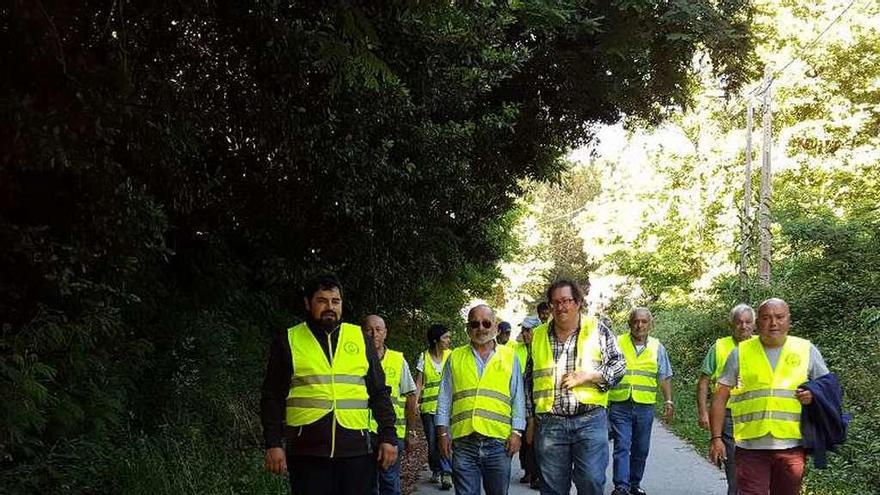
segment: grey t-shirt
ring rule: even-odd
[[[796,439],[778,439],[769,435],[760,438],[736,442],[737,446],[746,449],[757,449],[780,450],[801,446],[801,441]],[[736,386],[738,380],[739,370],[738,347],[730,353],[725,365],[724,369],[718,379],[719,383],[732,387]],[[818,348],[811,344],[808,368],[808,380],[814,380],[830,372]],[[765,353],[772,369],[776,368],[783,347],[771,348],[764,347]]]

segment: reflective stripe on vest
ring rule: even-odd
[[[554,400],[554,386],[560,383],[562,376],[565,372],[565,362],[557,363],[554,359],[549,333],[549,322],[534,328],[531,347],[533,366],[532,378],[533,384],[532,395],[536,413],[550,413]],[[582,316],[581,321],[581,327],[577,337],[575,370],[581,370],[585,371],[594,370],[601,364],[601,351],[599,343],[598,319]],[[579,403],[594,405],[607,406],[608,394],[599,390],[595,385],[579,385],[572,390]]]
[[[478,376],[476,361],[471,345],[466,345],[455,349],[450,356],[450,369],[452,373],[453,392],[451,418],[451,433],[453,440],[476,432],[488,437],[507,439],[511,432],[512,413],[510,387],[515,354],[511,347],[496,345],[494,353],[485,365],[482,376]]]
[[[402,353],[388,349],[387,348],[381,361],[382,367],[385,374],[385,384],[391,388],[390,396],[396,417],[395,425],[396,433],[399,439],[404,439],[406,432],[406,424],[405,409],[406,397],[400,394],[400,388],[401,376],[405,359]],[[378,429],[378,425],[372,417],[371,412],[370,425],[370,431],[376,433]]]
[[[648,337],[645,349],[637,355],[630,333],[618,336],[618,341],[626,361],[626,372],[623,378],[609,393],[609,399],[613,402],[622,402],[631,398],[634,402],[642,404],[652,404],[656,402],[656,398],[658,382],[657,378],[659,341],[655,338]]]
[[[307,324],[303,323],[287,330],[293,366],[290,390],[286,402],[286,424],[290,426],[300,426],[313,423],[332,411],[336,421],[342,427],[354,430],[364,430],[368,428],[369,419],[368,396],[365,380],[368,368],[364,339],[360,327],[345,323],[341,324],[336,348],[329,347],[333,352],[332,366]]]
[[[443,351],[439,373],[434,367],[430,351],[426,350],[424,354],[424,359],[422,375],[423,385],[422,393],[419,398],[419,409],[421,413],[436,414],[437,402],[442,374],[445,364],[451,353],[448,349]]]
[[[811,346],[810,341],[796,337],[788,336],[782,348],[776,368],[772,369],[763,346],[759,338],[750,339],[739,344],[738,348],[739,370],[739,392],[729,400],[734,426],[734,437],[737,442],[764,437],[768,434],[777,439],[801,439],[800,420],[802,407],[795,394],[799,385],[807,381]]]

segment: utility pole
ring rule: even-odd
[[[743,292],[746,288],[748,283],[748,258],[751,242],[751,206],[752,164],[753,106],[753,101],[750,97],[747,102],[746,139],[745,164],[745,173],[743,206],[741,222],[741,233],[742,231],[740,266],[740,285]]]
[[[763,114],[762,125],[763,129],[762,162],[760,189],[759,218],[760,224],[760,243],[758,277],[761,284],[766,286],[770,285],[771,243],[770,220],[771,186],[771,150],[772,146],[771,125],[771,92],[772,72],[769,63],[765,68],[763,102]]]

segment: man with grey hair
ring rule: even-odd
[[[456,493],[462,495],[480,495],[481,487],[487,495],[507,495],[509,486],[511,457],[519,451],[523,432],[526,426],[523,377],[513,348],[498,344],[495,340],[498,330],[494,312],[487,305],[477,305],[468,312],[467,330],[470,342],[453,350],[443,370],[438,399],[436,424],[441,456],[452,459],[453,481]]]
[[[736,348],[739,343],[752,337],[755,321],[755,313],[752,307],[746,304],[739,304],[730,311],[730,318],[731,336],[717,339],[710,347],[703,361],[701,372],[697,385],[698,424],[702,429],[710,430],[709,412],[707,402],[711,383],[713,394],[717,387],[717,380],[720,375],[731,352]],[[737,495],[737,489],[735,467],[735,444],[733,438],[733,430],[731,414],[728,406],[725,415],[722,437],[726,452],[724,467],[728,484],[728,495]]]
[[[796,495],[800,494],[805,467],[805,453],[800,425],[803,406],[813,403],[813,393],[800,385],[826,375],[829,371],[819,351],[809,340],[789,335],[791,321],[789,305],[781,299],[773,298],[763,302],[757,309],[758,338],[744,340],[731,352],[717,381],[718,387],[713,397],[710,412],[711,443],[709,457],[714,462],[724,460],[727,452],[721,438],[726,406],[730,405],[736,449],[736,467],[737,489],[741,495]]]
[[[647,336],[653,328],[653,316],[648,308],[638,307],[631,311],[628,319],[629,333],[619,336],[618,341],[626,362],[626,373],[621,381],[610,390],[609,395],[610,404],[609,419],[613,444],[613,481],[615,488],[611,495],[646,495],[640,484],[643,477],[649,450],[656,398],[658,387],[662,392],[665,400],[664,409],[664,420],[668,422],[673,418],[672,388],[671,384],[672,370],[668,355],[663,345],[655,338]]]

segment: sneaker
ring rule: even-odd
[[[441,479],[441,477],[439,473],[433,473],[429,480],[430,483],[436,484],[440,483]]]
[[[645,491],[639,487],[633,487],[635,488],[630,488],[629,494],[632,495],[646,495]]]
[[[614,487],[616,488],[612,491],[610,495],[630,495],[630,491],[626,489],[621,487]]]
[[[450,473],[443,473],[441,477],[441,490],[448,490],[453,487],[452,486],[452,478]]]
[[[536,490],[540,490],[540,486],[541,486],[540,480],[537,476],[530,480],[529,486],[530,488]]]

